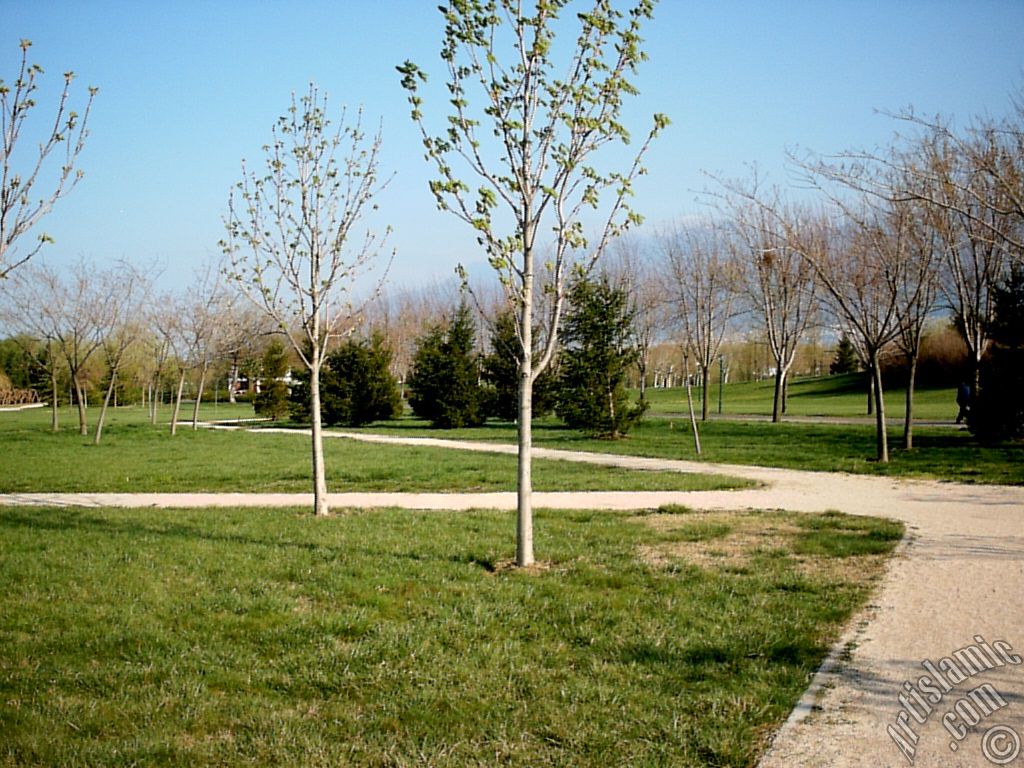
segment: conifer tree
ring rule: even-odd
[[[455,312],[447,328],[434,326],[418,342],[408,386],[411,391],[408,402],[416,415],[431,422],[432,426],[442,428],[455,428],[481,425],[485,419],[485,393],[480,384],[479,358],[476,349],[476,332],[469,307],[464,302]]]
[[[646,407],[642,404],[632,405],[625,389],[627,373],[635,363],[638,355],[632,330],[633,313],[626,290],[612,286],[606,277],[596,280],[579,280],[572,288],[561,336],[563,347],[560,364],[560,382],[556,412],[569,426],[596,435],[612,438],[621,437],[640,419]]]

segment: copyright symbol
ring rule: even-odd
[[[981,742],[982,753],[987,760],[996,765],[1007,765],[1019,756],[1021,749],[1021,739],[1018,733],[1008,726],[1002,725],[995,725],[988,729],[983,736]]]

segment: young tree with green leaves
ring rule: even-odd
[[[231,260],[230,276],[242,290],[283,332],[310,375],[314,508],[317,516],[329,514],[324,464],[320,398],[320,376],[330,338],[350,332],[360,311],[351,302],[351,293],[360,278],[380,256],[384,242],[370,230],[358,231],[363,218],[376,207],[374,201],[387,182],[378,180],[380,132],[368,139],[361,127],[361,114],[349,125],[344,110],[335,129],[328,116],[327,101],[312,84],[306,94],[293,100],[287,114],[276,121],[271,144],[267,146],[264,173],[249,172],[243,161],[243,179],[231,194],[226,225],[229,236],[220,244]]]
[[[476,331],[471,311],[467,303],[461,303],[446,327],[439,325],[433,327],[419,340],[408,382],[410,407],[418,417],[429,420],[433,426],[443,428],[456,428],[481,425],[485,420],[485,391],[480,385],[479,358],[476,347]]]
[[[622,120],[623,98],[638,93],[630,78],[646,55],[641,47],[640,26],[652,17],[654,0],[639,0],[624,14],[608,0],[594,0],[576,15],[580,28],[572,46],[555,39],[569,0],[537,0],[527,9],[520,0],[454,0],[440,9],[446,19],[441,54],[445,63],[451,111],[439,136],[426,126],[421,90],[427,75],[411,60],[398,67],[429,159],[434,163],[439,176],[429,184],[439,206],[471,226],[500,280],[517,320],[519,378],[517,564],[526,567],[534,562],[532,510],[532,412],[534,383],[553,358],[571,263],[588,274],[611,240],[641,219],[627,204],[635,178],[644,172],[641,160],[653,137],[669,123],[664,115],[655,115],[653,127],[625,171],[601,171],[594,162],[596,153],[609,145],[628,143],[630,135]],[[536,258],[542,248],[547,262],[546,290],[550,291],[546,341],[535,343]],[[602,215],[593,214],[607,191],[611,201]],[[585,228],[598,233],[588,238]]]
[[[562,346],[556,413],[569,426],[597,436],[615,439],[621,437],[639,420],[646,408],[646,403],[632,404],[625,387],[628,371],[635,365],[638,354],[633,326],[635,312],[626,289],[613,287],[606,276],[596,280],[579,280],[572,288],[561,334]]]
[[[83,176],[83,172],[74,168],[84,146],[92,103],[98,89],[90,87],[82,115],[69,108],[68,101],[74,72],[64,72],[64,84],[53,118],[46,118],[50,127],[39,142],[33,145],[34,151],[24,161],[16,153],[22,129],[31,112],[37,105],[35,94],[39,87],[38,77],[44,73],[40,65],[28,62],[28,50],[33,43],[24,38],[20,43],[22,55],[18,74],[13,84],[0,80],[0,139],[0,280],[6,278],[10,272],[36,255],[45,244],[53,240],[44,232],[37,237],[35,244],[20,254],[15,251],[18,240],[35,227],[42,218],[50,212],[57,201],[69,193]],[[60,157],[56,169],[47,162],[55,149]],[[41,182],[53,181],[48,191],[42,193],[34,187]]]

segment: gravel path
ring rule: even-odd
[[[694,492],[652,492],[534,493],[537,507],[629,509],[677,503],[698,509],[778,509],[813,512],[829,510],[894,518],[907,523],[909,537],[890,567],[869,610],[852,625],[761,763],[762,768],[805,766],[959,766],[1024,765],[1024,590],[1024,488],[957,484],[569,452],[535,448],[535,456],[633,468],[724,474],[759,480],[763,487],[734,491]],[[311,505],[311,494],[230,494],[0,494],[0,504],[68,504],[94,506],[165,506],[170,507]],[[515,508],[515,493],[463,494],[330,494],[331,505],[428,509]],[[331,433],[333,437],[511,453],[515,446],[429,439]],[[938,666],[940,672],[921,684],[925,661]]]

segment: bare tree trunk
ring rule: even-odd
[[[785,380],[785,375],[782,371],[782,367],[775,360],[775,394],[772,399],[771,408],[771,416],[772,424],[778,424],[782,419],[782,384]]]
[[[787,367],[783,376],[781,390],[781,411],[784,416],[787,411],[788,398],[789,372],[790,369]]]
[[[523,363],[520,375],[518,414],[517,518],[516,562],[519,567],[529,566],[535,562],[533,540],[532,509],[532,405],[532,361]]]
[[[518,427],[517,500],[517,527],[516,562],[519,567],[531,566],[535,561],[533,536],[532,493],[532,435],[533,349],[532,327],[533,301],[533,273],[532,254],[525,254],[523,302],[520,308],[520,328],[522,344],[519,377]]]
[[[688,362],[688,357],[684,355],[684,379],[687,395],[688,407],[696,454],[697,456],[701,456],[701,448],[697,421],[693,401]]]
[[[228,391],[230,404],[237,404],[236,393],[238,385],[238,376],[239,372],[238,357],[237,351],[233,356],[228,378]]]
[[[59,431],[58,404],[58,380],[55,366],[51,366],[51,388],[52,394],[51,401],[51,431],[55,433]],[[51,361],[53,359],[51,354]]]
[[[867,415],[871,416],[874,412],[876,394],[875,389],[875,371],[873,366],[869,365],[867,372],[868,376],[867,407]]]
[[[884,395],[881,377],[881,368],[877,351],[871,365],[875,403],[876,437],[877,460],[881,463],[889,463],[889,457],[886,420],[885,416]]]
[[[314,495],[314,514],[319,517],[329,515],[323,446],[320,382],[320,350],[317,342],[311,355],[310,386],[311,404],[312,464]]]
[[[910,356],[905,404],[905,416],[903,440],[903,449],[908,450],[913,449],[913,427],[914,395],[916,379],[916,371],[919,357],[915,354]]]
[[[703,364],[700,366],[702,379],[702,394],[701,421],[707,421],[709,413],[709,374],[710,366],[705,367]]]
[[[208,363],[204,362],[202,368],[198,390],[193,411],[192,426],[192,430],[197,430],[199,421],[199,411],[207,373],[208,369]]]
[[[171,436],[176,435],[176,430],[185,380],[186,371],[183,368],[180,372],[177,394],[174,404],[170,426]]]
[[[100,445],[101,436],[109,404],[116,385],[116,370],[111,372],[111,378],[110,383],[107,389],[98,419],[95,431],[93,445]]]
[[[84,436],[88,434],[87,420],[85,398],[84,390],[79,381],[77,372],[72,377],[77,402],[79,421],[79,427],[80,435]]]

